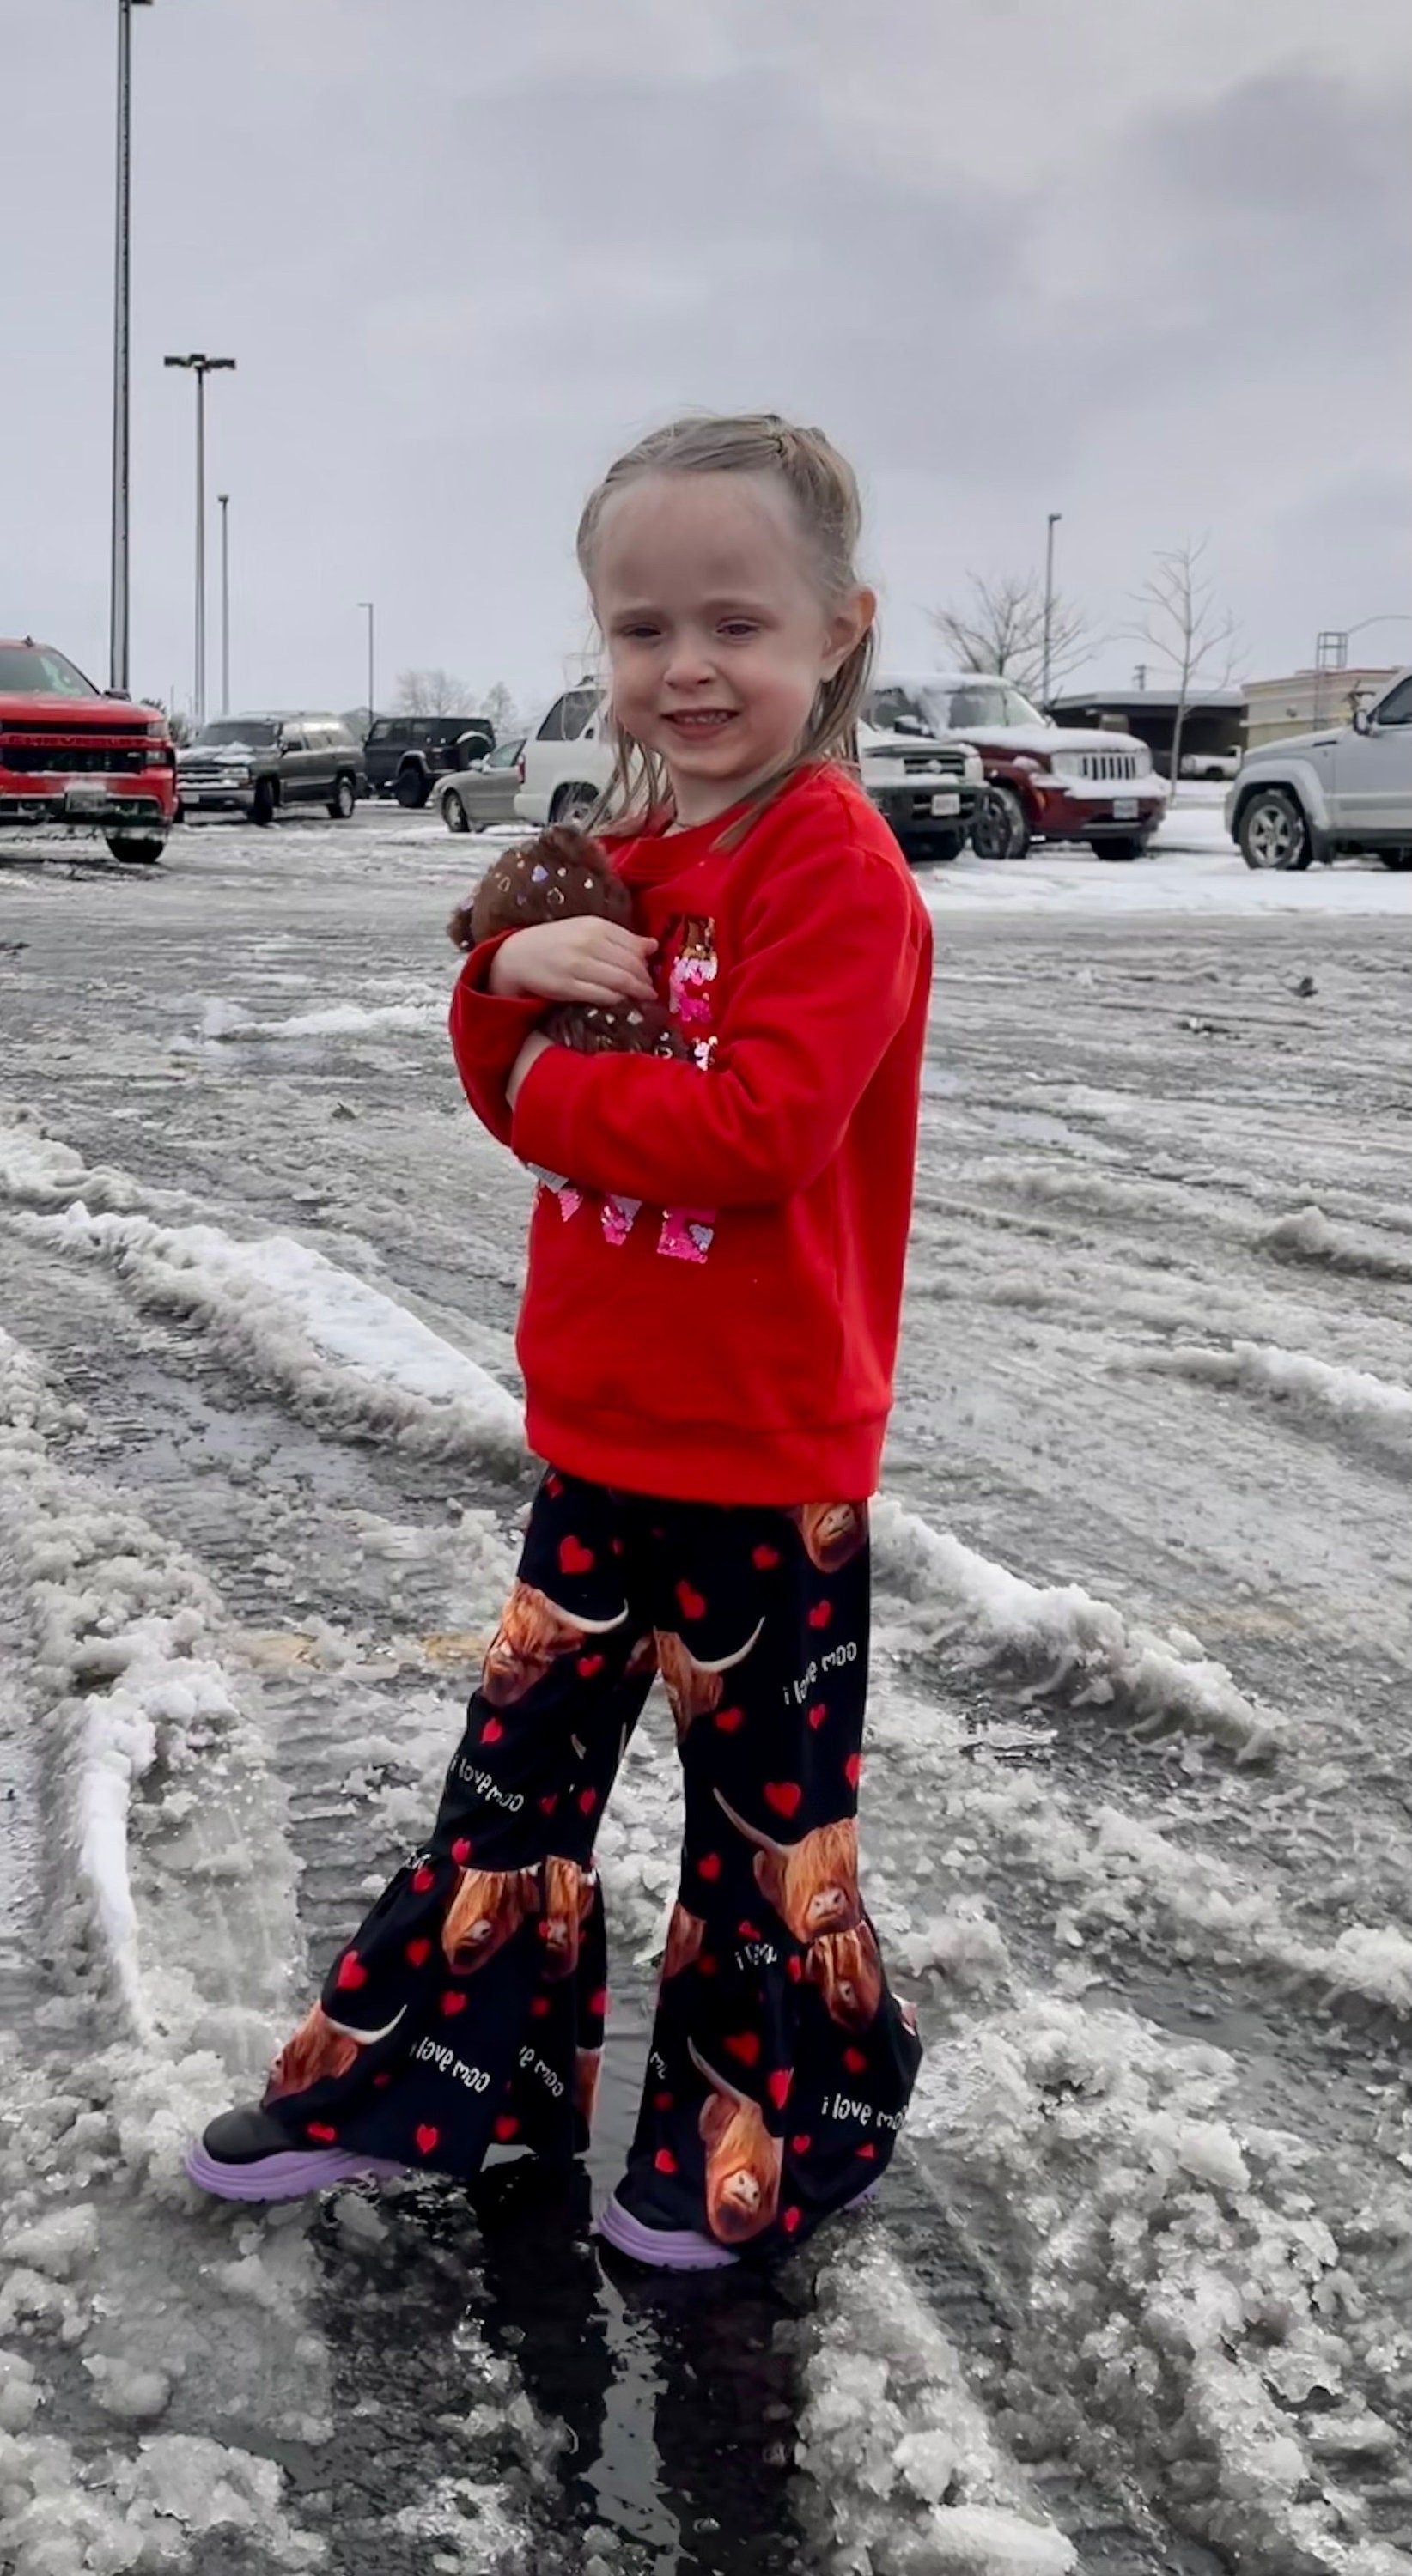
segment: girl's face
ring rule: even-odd
[[[679,824],[714,820],[791,755],[802,737],[820,684],[836,672],[873,620],[874,594],[860,589],[833,613],[824,602],[790,491],[777,476],[728,472],[648,474],[611,497],[601,515],[593,566],[593,603],[609,649],[611,697],[618,721],[635,740],[661,755],[671,779]]]

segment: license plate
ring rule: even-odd
[[[1120,821],[1131,821],[1137,819],[1139,810],[1137,799],[1115,799],[1113,807],[1114,819]]]
[[[109,812],[111,800],[104,795],[71,787],[66,790],[64,801],[65,814],[77,818],[101,818]]]
[[[933,817],[939,818],[959,815],[961,802],[959,792],[952,791],[932,794],[930,801],[930,811]]]

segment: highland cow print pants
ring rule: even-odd
[[[297,2143],[326,2143],[468,2178],[496,2140],[566,2160],[588,2143],[607,2001],[603,1902],[592,1853],[605,1803],[652,1680],[660,1672],[675,1721],[684,1780],[684,1840],[637,2130],[618,2198],[647,2226],[695,2228],[754,2255],[778,2255],[866,2188],[888,2163],[921,2056],[912,2015],[892,1997],[859,1886],[856,1819],[868,1653],[868,1517],[863,1504],[719,1507],[617,1493],[550,1470],[537,1491],[516,1582],[489,1651],[428,1842],[399,1870],[327,1975],[320,1998],[274,2062],[264,2104]]]

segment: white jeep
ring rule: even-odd
[[[1390,869],[1412,868],[1412,672],[1405,671],[1371,706],[1359,709],[1349,726],[1269,744],[1245,757],[1224,804],[1227,824],[1249,867],[1297,870],[1347,854],[1374,854]]]
[[[859,727],[860,770],[865,791],[891,826],[908,859],[954,860],[968,837],[983,782],[981,757],[968,745],[955,741],[943,744],[919,731],[892,732],[873,723]],[[523,746],[523,783],[516,799],[516,815],[533,824],[585,821],[612,775],[612,754],[603,723],[602,693],[595,683],[584,682],[558,697]]]

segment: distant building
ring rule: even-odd
[[[1168,776],[1179,699],[1176,690],[1128,689],[1073,691],[1051,697],[1047,710],[1059,724],[1127,731],[1148,744],[1156,770]],[[1182,737],[1182,758],[1238,755],[1245,747],[1247,692],[1241,688],[1201,691],[1187,704]]]
[[[1349,667],[1340,669],[1305,669],[1288,676],[1247,683],[1247,747],[1252,751],[1281,739],[1348,724],[1360,697],[1379,694],[1397,675],[1396,668]]]

